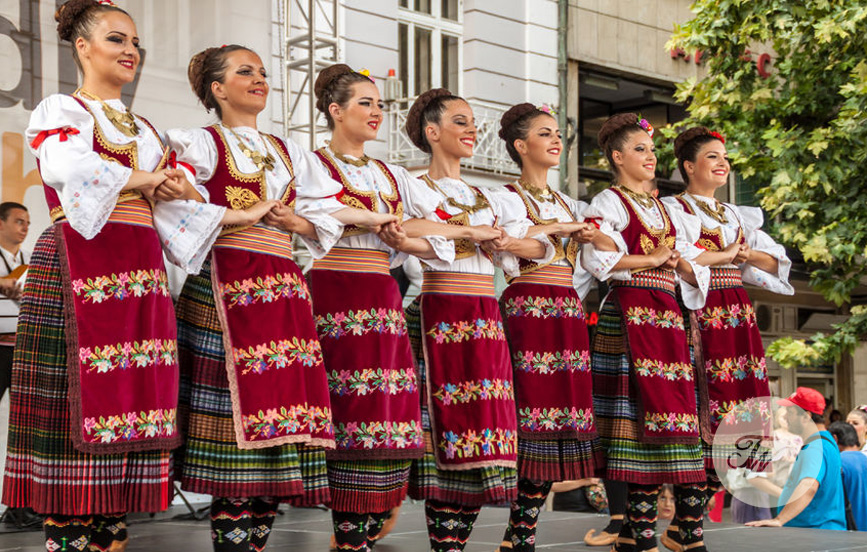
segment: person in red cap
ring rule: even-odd
[[[778,513],[775,518],[747,523],[747,525],[757,527],[763,526],[774,527],[786,526],[841,530],[846,530],[845,511],[845,501],[842,483],[840,453],[832,436],[825,428],[823,414],[826,400],[817,390],[799,386],[794,393],[777,403],[787,408],[786,417],[790,431],[801,436],[805,443],[797,457],[791,473],[779,497]]]

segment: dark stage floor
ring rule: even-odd
[[[706,526],[706,541],[710,551],[812,552],[867,551],[867,532],[857,533],[796,529],[758,529],[722,523]],[[152,520],[139,516],[131,518],[131,541],[127,552],[210,552],[209,521],[191,521],[171,517],[185,512],[184,507],[175,507]],[[330,516],[325,510],[287,509],[285,514],[278,517],[267,550],[307,552],[328,552]],[[606,548],[587,548],[581,539],[589,528],[603,528],[608,519],[604,516],[551,512],[544,512],[539,530],[537,550],[556,552],[575,550],[593,550],[607,552]],[[421,505],[406,503],[395,531],[375,547],[379,552],[425,552],[429,551]],[[485,508],[479,518],[466,552],[494,552],[502,536],[507,510],[503,508]],[[0,552],[44,552],[40,532],[10,533],[0,533]]]

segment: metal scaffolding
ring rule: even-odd
[[[317,74],[322,69],[341,60],[339,37],[339,0],[279,0],[280,5],[284,67],[284,87],[283,102],[284,128],[289,133],[299,133],[294,136],[297,142],[303,143],[302,134],[306,136],[311,150],[318,148],[317,137],[328,129],[322,124],[315,104],[314,85]]]

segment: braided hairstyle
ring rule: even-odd
[[[335,64],[320,72],[314,84],[314,93],[317,99],[316,104],[317,109],[325,116],[328,128],[333,131],[335,124],[329,110],[330,104],[335,103],[345,109],[353,95],[353,85],[360,82],[374,82],[367,76],[355,71],[346,64]]]
[[[196,54],[192,57],[188,66],[188,79],[193,91],[207,111],[215,110],[218,116],[222,119],[222,111],[212,91],[211,86],[213,82],[224,83],[228,64],[228,56],[233,52],[242,50],[254,52],[247,47],[235,44],[218,47],[210,47]]]
[[[613,160],[613,151],[622,151],[630,135],[636,132],[647,132],[638,125],[640,119],[638,115],[634,113],[622,113],[610,117],[602,126],[598,134],[597,140],[600,147],[603,151],[613,172],[617,175],[620,172]]]
[[[704,145],[715,140],[719,140],[718,135],[714,136],[708,128],[703,126],[699,127],[692,127],[679,134],[674,141],[674,153],[677,159],[678,168],[685,184],[689,184],[689,177],[685,170],[685,161],[695,162],[699,152]]]
[[[522,168],[522,160],[513,143],[517,140],[526,140],[528,136],[530,127],[535,119],[540,116],[544,116],[553,117],[548,113],[542,111],[530,103],[522,103],[514,106],[505,112],[501,118],[500,123],[499,137],[505,141],[505,145],[507,152],[512,160],[517,164],[519,168]]]
[[[426,153],[431,153],[431,147],[425,135],[425,130],[428,124],[440,124],[442,116],[446,109],[448,103],[455,100],[465,101],[461,97],[454,95],[448,90],[444,88],[435,88],[427,91],[419,96],[412,105],[406,118],[405,129],[410,140],[422,151]]]
[[[75,42],[79,37],[90,40],[93,29],[105,13],[112,12],[118,12],[126,15],[131,18],[126,11],[114,5],[101,3],[96,0],[69,0],[57,9],[54,16],[57,23],[57,31],[59,38],[63,41],[67,41],[73,44],[72,52],[73,58],[77,66],[82,69]]]

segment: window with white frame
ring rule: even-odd
[[[400,10],[398,35],[399,65],[399,78],[403,84],[404,96],[413,97],[429,89],[440,87],[447,88],[456,94],[460,94],[462,75],[461,69],[462,61],[462,0],[400,0]]]

